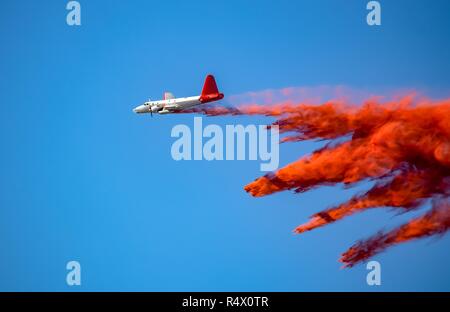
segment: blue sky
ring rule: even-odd
[[[372,210],[302,236],[295,236],[290,231],[314,213],[345,199],[366,185],[347,190],[337,187],[325,187],[300,196],[287,192],[255,200],[243,191],[243,186],[260,175],[258,161],[193,161],[175,162],[170,155],[172,127],[177,124],[192,125],[194,115],[136,116],[130,109],[149,98],[158,99],[166,89],[180,96],[198,94],[206,74],[213,73],[225,95],[293,86],[341,85],[368,90],[411,88],[422,90],[432,96],[448,96],[450,85],[449,1],[382,1],[382,26],[370,28],[366,23],[366,1],[118,1],[82,0],[82,26],[73,28],[66,25],[66,1],[2,1],[0,13],[0,145],[0,193],[0,290],[26,290],[95,291],[99,290],[194,291],[285,291],[372,291],[449,290],[450,269],[448,265],[450,237],[428,239],[398,246],[374,258],[382,264],[382,287],[367,287],[365,265],[342,271],[337,257],[358,239],[405,222],[411,215],[396,217],[386,209]],[[281,145],[281,164],[286,164],[318,147],[319,143]],[[74,288],[66,285],[66,262],[78,260],[82,268],[82,285]],[[267,119],[252,117],[218,117],[203,120],[205,124],[268,123]]]

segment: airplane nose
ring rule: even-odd
[[[146,107],[145,105],[141,105],[133,109],[133,112],[136,113],[144,113],[146,111]]]

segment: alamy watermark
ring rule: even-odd
[[[366,9],[370,11],[367,16],[366,20],[368,25],[371,26],[380,26],[381,24],[381,4],[377,1],[371,1],[367,3]]]
[[[66,21],[67,25],[72,26],[81,26],[81,5],[79,1],[69,1],[66,5],[66,9],[69,11],[66,17]],[[379,1],[369,1],[366,6],[366,9],[370,11],[367,15],[366,21],[369,26],[381,26],[381,5]]]
[[[366,281],[369,286],[380,286],[381,284],[381,264],[377,261],[371,261],[367,263],[366,268],[368,270],[370,270],[367,275],[366,277]]]
[[[70,271],[66,274],[66,282],[68,286],[80,286],[81,284],[81,266],[79,262],[77,261],[69,261],[66,265],[66,269]]]
[[[261,161],[260,168],[261,171],[273,171],[277,169],[279,165],[279,129],[277,125],[270,126],[269,128],[265,125],[225,125],[225,132],[220,125],[210,124],[203,128],[202,117],[194,117],[193,132],[188,125],[180,124],[173,127],[171,132],[171,136],[178,139],[172,144],[171,151],[172,158],[177,161],[184,160],[248,160]]]
[[[81,24],[81,6],[79,2],[77,1],[69,1],[66,6],[66,9],[69,11],[66,17],[66,21],[67,25],[72,26],[80,26]]]

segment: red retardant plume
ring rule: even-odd
[[[261,177],[245,186],[245,191],[256,197],[265,196],[282,191],[291,190],[300,193],[320,186],[342,184],[348,186],[364,181],[374,181],[373,187],[366,192],[355,196],[346,202],[313,215],[309,222],[297,227],[294,232],[301,233],[332,223],[359,212],[378,207],[389,207],[405,212],[431,203],[431,209],[422,216],[386,233],[379,233],[366,240],[359,241],[343,254],[341,260],[347,268],[367,259],[391,246],[412,240],[445,233],[450,228],[450,205],[448,200],[450,189],[450,100],[437,101],[426,99],[418,99],[413,96],[406,96],[396,100],[382,103],[377,99],[366,100],[361,106],[353,106],[341,101],[331,101],[318,105],[288,102],[271,105],[246,105],[236,108],[207,106],[192,109],[188,112],[202,113],[210,116],[225,115],[267,115],[276,119],[273,125],[278,125],[280,132],[287,134],[281,141],[290,142],[316,139],[329,141],[322,148],[274,172]]]

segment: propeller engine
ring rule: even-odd
[[[157,113],[160,109],[157,105],[153,105],[152,107],[151,105],[150,112],[150,113],[153,118],[153,113]]]

